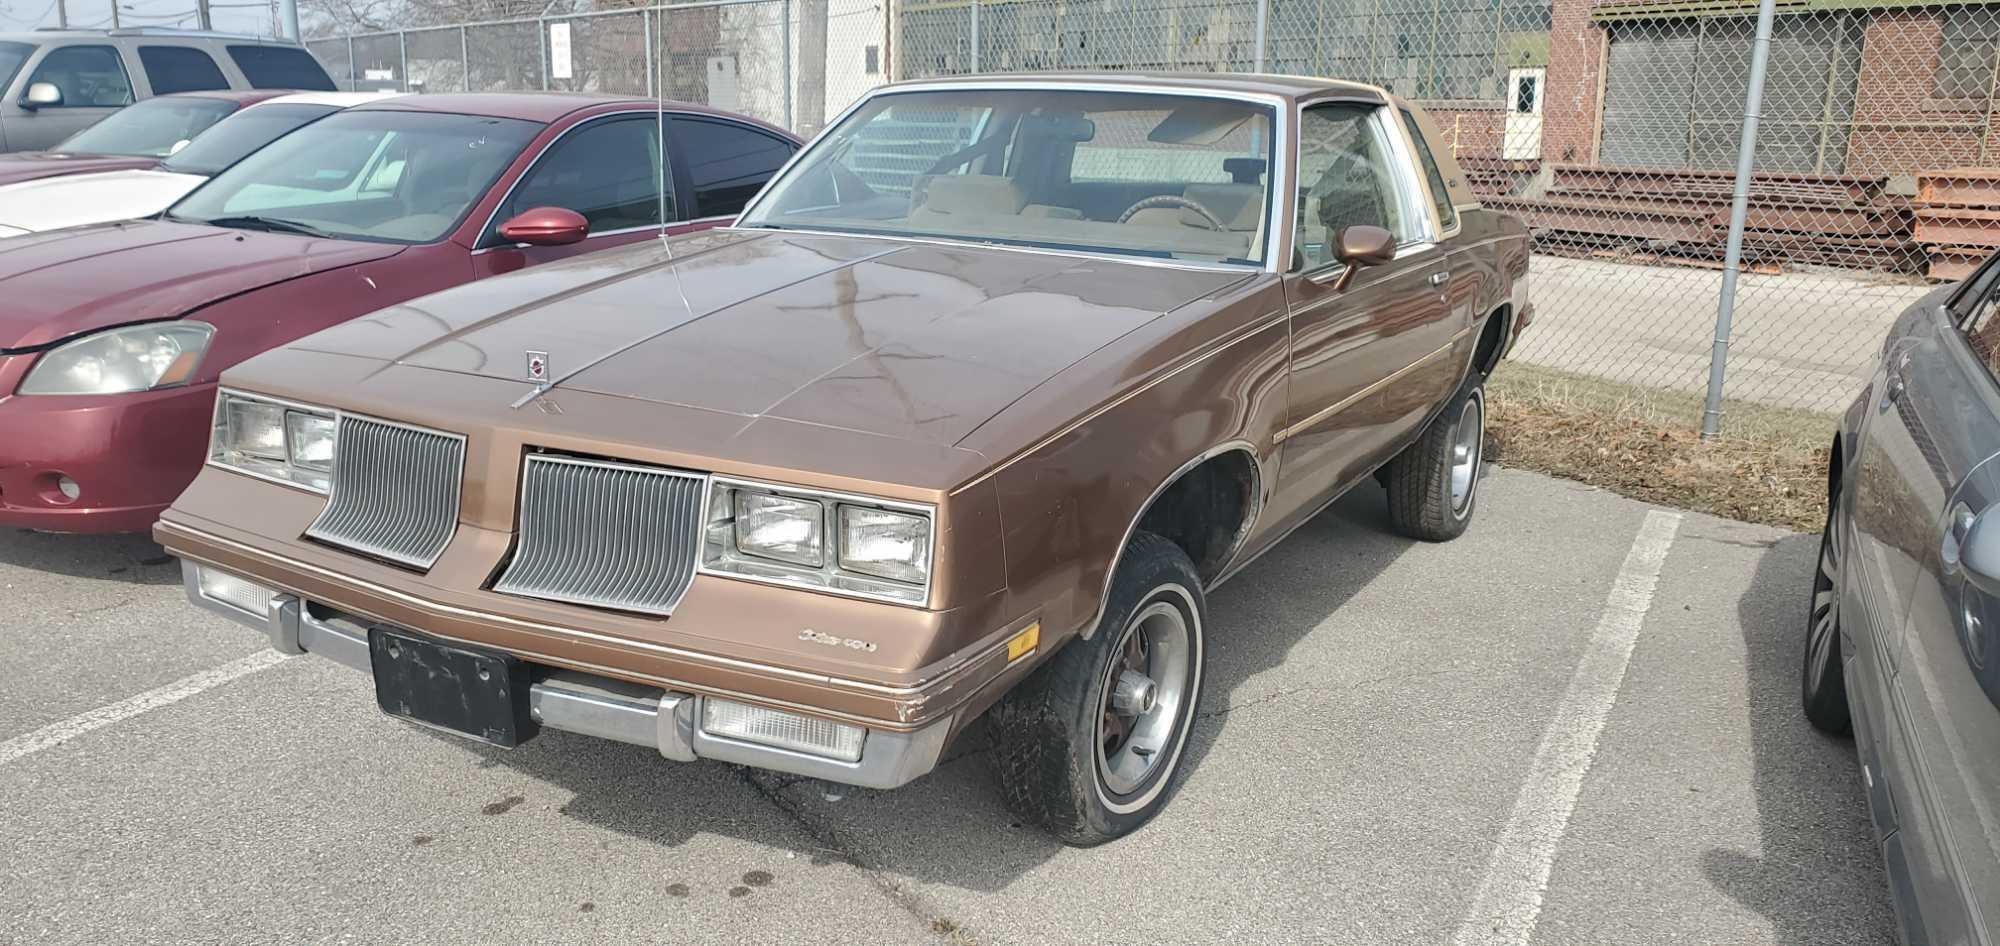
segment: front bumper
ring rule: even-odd
[[[200,470],[213,408],[214,385],[104,396],[0,396],[0,526],[59,532],[138,532],[146,530]],[[72,500],[55,489],[62,476],[79,485],[79,494]]]
[[[571,670],[539,668],[529,694],[530,713],[541,726],[654,748],[665,758],[686,762],[709,759],[877,789],[897,788],[934,769],[953,726],[949,717],[908,733],[867,728],[859,759],[852,762],[712,734],[701,725],[704,695],[662,689]],[[372,673],[367,625],[357,618],[284,593],[273,593],[263,615],[205,593],[199,577],[204,566],[182,559],[184,587],[193,605],[267,635],[274,649],[287,654],[314,653],[365,673]]]

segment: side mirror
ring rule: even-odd
[[[589,223],[582,215],[568,209],[556,207],[537,207],[524,212],[501,224],[497,231],[502,238],[512,243],[540,246],[555,246],[575,244],[589,236]]]
[[[24,107],[32,110],[44,107],[53,107],[62,106],[63,96],[59,87],[50,82],[35,82],[28,87],[20,103]]]
[[[1336,291],[1343,290],[1360,267],[1384,264],[1394,259],[1397,247],[1395,236],[1383,228],[1370,225],[1355,225],[1342,228],[1335,234],[1333,258],[1347,266],[1334,286]]]

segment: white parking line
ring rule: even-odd
[[[1525,946],[1534,934],[1556,852],[1597,749],[1598,740],[1622,683],[1664,561],[1682,518],[1679,513],[1649,510],[1617,576],[1587,648],[1544,735],[1470,909],[1452,941],[1453,946]]]
[[[0,765],[5,765],[42,750],[54,747],[79,736],[160,707],[168,705],[236,679],[275,666],[288,658],[274,649],[259,652],[187,677],[169,684],[43,727],[0,743]]]

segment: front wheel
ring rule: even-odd
[[[1205,664],[1205,601],[1194,565],[1176,544],[1144,531],[1135,535],[1119,562],[1105,614],[1090,639],[1072,641],[994,707],[995,763],[1003,796],[1014,812],[1043,826],[1067,845],[1092,847],[1128,834],[1158,814],[1175,788],[1182,754],[1199,703]]]
[[[1841,549],[1838,539],[1838,519],[1839,503],[1837,493],[1829,502],[1827,521],[1823,529],[1806,627],[1806,640],[1802,671],[1802,702],[1805,715],[1816,728],[1834,735],[1846,735],[1852,732],[1852,721],[1844,680],[1840,633]]]
[[[1382,479],[1388,491],[1388,509],[1392,525],[1401,534],[1425,541],[1440,542],[1455,538],[1465,531],[1475,510],[1485,428],[1483,386],[1475,386],[1430,423],[1418,440],[1403,450],[1383,468]]]

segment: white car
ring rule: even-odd
[[[280,96],[242,108],[178,147],[158,168],[118,170],[53,177],[0,186],[0,238],[95,223],[135,219],[159,214],[219,172],[289,132],[348,107],[395,96],[391,93],[312,92]]]

